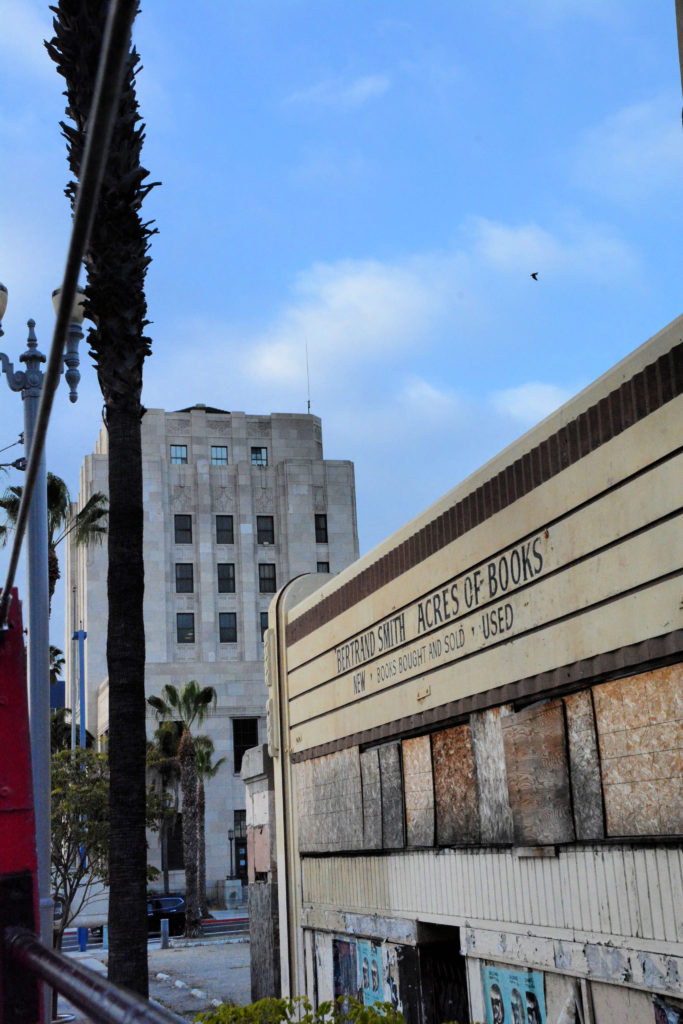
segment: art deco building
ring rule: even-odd
[[[217,690],[217,709],[200,730],[213,738],[216,758],[227,759],[215,779],[207,784],[207,881],[211,888],[231,874],[246,876],[245,795],[239,774],[243,752],[265,738],[266,691],[263,667],[263,639],[270,600],[283,583],[302,573],[336,573],[358,557],[353,463],[323,459],[321,419],[307,414],[248,415],[199,406],[177,411],[147,410],[142,421],[145,589],[146,691],[158,695],[166,682],[181,687],[191,679]],[[108,727],[106,544],[100,547],[70,548],[66,574],[67,598],[66,651],[73,651],[72,632],[82,627],[88,633],[85,642],[87,728],[105,744]],[[96,491],[107,492],[108,434],[103,427],[93,454],[86,456],[81,470],[79,507]],[[181,843],[171,842],[171,867],[180,865]],[[68,658],[67,694],[75,674],[75,659]],[[183,887],[182,874],[172,874],[172,885]],[[156,723],[150,714],[147,733],[152,736]],[[159,863],[159,850],[150,849],[150,860]]]

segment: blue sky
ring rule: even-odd
[[[146,201],[145,214],[157,224],[147,288],[153,355],[146,365],[143,401],[148,407],[179,408],[198,402],[250,412],[306,411],[308,345],[312,411],[322,417],[326,457],[355,461],[361,551],[366,551],[681,313],[681,95],[673,0],[477,0],[194,0],[146,0],[134,34],[143,64],[137,91],[148,133],[143,158],[152,178],[163,183]],[[52,34],[48,4],[35,0],[0,0],[4,54],[0,74],[0,277],[11,293],[1,346],[15,361],[25,346],[25,320],[33,315],[45,351],[54,325],[49,294],[60,281],[70,224],[65,147],[57,126],[65,108],[61,82],[41,45]],[[93,446],[100,422],[101,397],[85,356],[79,405],[69,406],[64,387],[55,403],[47,463],[76,493],[81,459]],[[12,442],[21,428],[21,401],[1,383],[0,448]],[[53,638],[61,643],[58,609]]]

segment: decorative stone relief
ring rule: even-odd
[[[273,512],[274,508],[274,502],[271,490],[254,491],[254,504],[255,510],[259,513],[266,513]]]
[[[170,419],[166,421],[167,434],[190,434],[191,430],[191,422],[189,418],[179,418],[175,419]]]
[[[219,487],[214,490],[213,499],[213,506],[216,511],[221,512],[225,512],[234,511],[234,494],[228,487]]]
[[[171,508],[182,511],[192,512],[193,508],[192,492],[192,488],[180,484],[173,487],[170,497],[170,504]]]

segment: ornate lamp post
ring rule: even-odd
[[[47,492],[46,461],[44,452],[39,465],[36,485],[28,516],[26,556],[27,562],[28,632],[28,677],[31,744],[41,924],[41,937],[46,944],[52,944],[52,900],[50,894],[50,772],[49,633]],[[26,369],[16,371],[5,353],[0,353],[0,369],[5,373],[10,390],[21,393],[24,407],[24,433],[26,461],[30,456],[43,379],[41,365],[47,358],[38,350],[34,320],[27,321],[29,331],[26,351],[19,357]],[[74,301],[65,358],[71,403],[77,400],[76,386],[80,377],[78,370],[78,342],[82,337],[83,297],[82,291]],[[1,326],[7,305],[8,292],[5,286],[0,283],[0,337],[4,333]]]

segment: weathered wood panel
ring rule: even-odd
[[[365,849],[382,849],[382,800],[380,772],[378,750],[374,748],[361,753],[360,758],[362,782],[363,826],[363,844]]]
[[[405,844],[404,810],[400,743],[389,743],[378,748],[380,765],[382,800],[382,829],[383,845],[384,849],[402,848]]]
[[[299,814],[299,848],[301,852],[322,852],[360,849],[363,843],[363,823],[360,763],[358,748],[353,747],[294,766],[294,774]]]
[[[683,833],[683,665],[679,664],[602,684],[593,688],[602,768],[607,830],[609,837]]]
[[[436,823],[437,845],[447,845],[465,843],[478,843],[480,836],[479,813],[476,774],[470,724],[465,724],[435,733],[432,737],[436,809]]]
[[[456,926],[477,920],[490,922],[491,927],[514,925],[517,931],[542,928],[567,930],[568,934],[628,936],[632,949],[656,942],[683,942],[683,848],[649,850],[590,845],[562,848],[555,858],[520,858],[508,850],[457,849],[412,851],[398,856],[371,855],[362,857],[335,856],[302,858],[302,900],[323,918],[331,904],[342,912],[401,913]],[[669,897],[665,917],[649,909],[659,892]],[[599,890],[599,873],[604,876],[604,901],[591,899],[588,893]],[[367,880],[362,890],[358,889],[356,870]],[[507,893],[506,911],[496,893]]]
[[[530,845],[569,842],[575,838],[571,809],[566,746],[564,713],[562,702],[558,700],[544,703],[505,718],[502,723],[509,797],[513,820],[514,840],[521,845]]]
[[[487,844],[507,843],[512,841],[513,835],[512,816],[509,801],[506,769],[501,720],[508,712],[508,708],[498,708],[471,716],[470,722],[475,760],[481,842]]]
[[[604,818],[601,774],[593,705],[590,691],[583,691],[565,699],[572,794],[576,839],[581,840],[599,839],[604,838]]]
[[[426,735],[404,740],[402,744],[406,831],[407,846],[432,846],[434,842],[434,787],[430,738]]]

